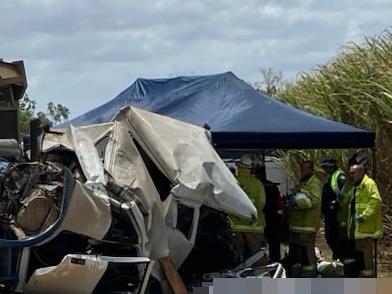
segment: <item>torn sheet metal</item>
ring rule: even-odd
[[[55,149],[58,150],[69,150],[73,151],[74,147],[72,137],[68,127],[67,129],[57,129],[50,131],[52,132],[45,133],[45,136],[42,149],[45,153]],[[104,124],[94,125],[94,128],[91,128],[90,126],[78,128],[79,132],[88,138],[93,142],[98,141],[100,137],[107,133],[112,128],[112,123],[106,123]]]
[[[85,187],[82,183],[76,182],[75,188],[64,219],[61,225],[61,230],[65,230],[87,236],[94,239],[101,240],[109,230],[112,220],[110,204],[107,198],[98,196],[89,189]]]
[[[106,183],[104,175],[104,167],[99,157],[98,152],[95,146],[93,141],[86,135],[86,129],[76,128],[70,126],[70,131],[75,152],[77,156],[82,169],[87,180],[86,185],[99,185],[103,187]]]
[[[116,184],[123,189],[125,195],[130,199],[135,200],[144,216],[145,229],[147,233],[148,239],[145,245],[145,252],[154,259],[168,255],[168,247],[166,239],[166,233],[163,207],[158,193],[143,161],[125,125],[119,122],[114,122],[111,135],[110,140],[106,148],[104,164],[107,171],[113,178]]]
[[[168,249],[162,203],[154,185],[141,157],[128,132],[127,128],[120,122],[97,125],[74,128],[60,132],[50,133],[45,137],[43,148],[44,153],[60,150],[66,146],[66,150],[74,151],[77,156],[87,181],[84,185],[93,191],[96,197],[112,201],[105,191],[108,186],[116,188],[120,203],[124,201],[124,205],[131,207],[133,211],[132,216],[139,231],[141,255],[156,258],[168,255]],[[114,183],[107,183],[106,172]],[[137,202],[137,206],[132,206],[133,202]]]
[[[104,261],[95,256],[81,255],[66,255],[59,265],[37,269],[33,274],[26,285],[25,290],[26,293],[38,293],[43,294],[48,293],[62,293],[66,294],[81,293],[92,293],[97,284],[104,274],[108,266],[108,261]]]
[[[251,219],[257,217],[257,210],[247,196],[237,184],[234,177],[224,164],[210,143],[210,135],[208,131],[202,128],[167,117],[132,107],[129,107],[120,111],[115,119],[126,122],[131,134],[165,175],[176,185],[172,192],[173,196],[194,201],[227,213]]]

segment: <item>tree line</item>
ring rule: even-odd
[[[48,102],[46,112],[40,111],[36,112],[36,101],[30,97],[26,92],[19,102],[20,118],[20,124],[21,134],[24,135],[29,133],[29,125],[30,121],[34,118],[39,118],[43,125],[53,126],[61,123],[69,119],[70,114],[70,110],[65,106],[61,104],[56,104],[52,102]]]

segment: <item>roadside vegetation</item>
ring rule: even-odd
[[[267,93],[279,97],[281,101],[314,114],[362,128],[375,130],[376,134],[376,163],[377,169],[376,178],[384,204],[383,212],[385,225],[382,246],[392,247],[392,111],[392,30],[387,30],[374,37],[365,37],[361,43],[350,43],[344,46],[337,56],[325,64],[317,66],[312,72],[299,75],[294,81],[278,85],[278,90],[267,83],[276,83],[276,79],[271,78],[271,70],[262,72],[264,79],[264,89],[271,89],[277,93]],[[282,153],[285,157],[285,162],[289,170],[293,173],[300,158],[308,157],[318,162],[321,156],[327,152],[333,153],[340,161],[343,168],[347,170],[347,160],[354,150],[296,150]]]
[[[36,113],[36,101],[33,99],[26,93],[19,101],[20,119],[20,123],[21,135],[29,134],[29,125],[30,121],[34,118],[39,118],[44,125],[53,126],[61,123],[65,121],[69,118],[70,113],[69,109],[61,104],[57,104],[57,105],[52,102],[48,103],[46,112],[40,111]]]

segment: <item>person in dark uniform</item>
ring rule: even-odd
[[[325,156],[321,162],[321,166],[327,175],[323,185],[322,194],[321,209],[324,216],[325,228],[325,237],[329,246],[332,251],[334,260],[338,259],[342,260],[346,255],[344,251],[346,245],[342,244],[341,245],[340,226],[338,218],[339,206],[339,202],[343,195],[343,190],[346,179],[344,172],[338,168],[336,159],[331,156]]]
[[[264,165],[258,165],[254,171],[255,177],[259,179],[263,183],[265,190],[266,198],[266,202],[264,208],[266,226],[264,231],[266,239],[268,244],[269,254],[269,262],[280,262],[281,258],[280,246],[281,244],[281,232],[282,216],[284,204],[283,199],[280,194],[277,184],[272,182],[267,179],[266,174],[266,170]]]

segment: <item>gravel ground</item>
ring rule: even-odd
[[[381,278],[392,277],[392,249],[391,247],[388,251],[385,247],[381,251],[379,247],[378,252],[378,267],[377,265],[378,273],[378,277]],[[324,235],[324,229],[325,228],[321,227],[317,235],[316,241],[316,245],[322,252],[324,256],[325,260],[329,261],[332,260],[332,254],[326,242]]]

